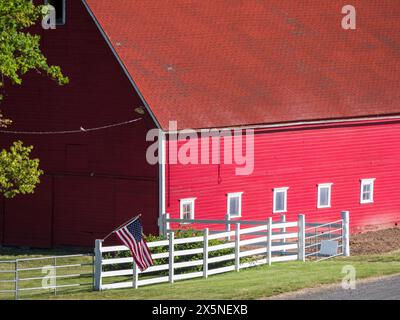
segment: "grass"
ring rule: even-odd
[[[299,262],[277,263],[270,266],[261,266],[242,270],[238,273],[232,272],[203,279],[180,281],[173,284],[162,284],[144,287],[137,289],[123,289],[98,292],[92,292],[89,287],[59,292],[57,296],[51,294],[30,296],[26,294],[25,298],[38,299],[153,299],[157,300],[178,299],[259,299],[304,288],[314,287],[320,285],[340,282],[343,278],[342,269],[346,264],[356,267],[357,279],[394,274],[400,274],[400,251],[390,253],[381,255],[354,256],[346,258],[342,257],[320,262]],[[13,259],[21,255],[8,255],[0,250],[0,260]],[[54,251],[46,254],[54,254]],[[91,281],[89,277],[86,282]]]

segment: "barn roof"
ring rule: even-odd
[[[342,30],[341,25],[343,1],[335,0],[328,1],[312,0],[295,1],[289,0],[225,0],[203,1],[167,0],[160,1],[146,0],[121,0],[117,2],[106,0],[84,0],[130,76],[157,120],[163,128],[168,128],[168,120],[177,120],[179,128],[199,128],[237,126],[328,119],[335,119],[400,114],[400,2],[389,0],[353,0],[352,4],[357,10],[357,30]]]

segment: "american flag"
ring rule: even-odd
[[[134,260],[141,271],[143,271],[154,264],[150,252],[146,243],[142,236],[142,227],[139,218],[133,221],[117,230],[116,233],[119,238],[130,250],[132,254]]]

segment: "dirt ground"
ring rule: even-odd
[[[351,255],[357,255],[378,254],[400,250],[400,228],[392,228],[390,229],[378,230],[350,236],[350,247]]]

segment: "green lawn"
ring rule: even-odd
[[[155,299],[159,300],[170,299],[258,299],[304,288],[317,286],[321,284],[340,282],[344,275],[341,271],[344,265],[353,265],[356,269],[358,279],[400,273],[400,250],[389,254],[369,256],[341,257],[321,262],[302,262],[277,263],[270,266],[262,266],[242,270],[238,273],[232,272],[220,275],[211,276],[207,279],[188,280],[177,282],[173,284],[162,284],[144,287],[137,289],[122,289],[99,292],[91,292],[89,288],[77,288],[70,292],[60,293],[56,296],[49,294],[45,295],[25,296],[25,298],[42,299]],[[17,257],[15,255],[11,256],[1,255],[2,251],[0,249],[0,260]],[[90,282],[90,278],[86,279]]]

